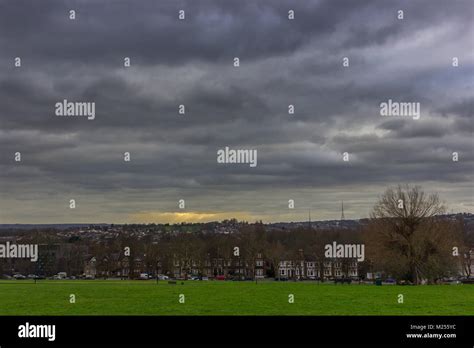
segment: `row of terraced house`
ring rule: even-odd
[[[204,260],[185,259],[174,257],[171,262],[167,263],[163,260],[158,260],[153,264],[145,262],[145,258],[135,257],[131,263],[129,257],[112,257],[113,260],[98,261],[96,257],[91,257],[86,260],[84,270],[84,275],[91,278],[100,277],[119,277],[124,278],[135,277],[142,273],[153,275],[165,275],[179,279],[186,279],[192,277],[200,277],[232,279],[238,280],[251,279],[260,279],[268,277],[273,277],[281,279],[294,279],[303,280],[349,278],[357,279],[359,275],[358,268],[358,263],[356,259],[334,260],[325,260],[321,262],[310,258],[304,258],[293,260],[280,260],[276,265],[264,258],[260,252],[251,260],[235,257],[226,258],[220,257],[209,257]]]

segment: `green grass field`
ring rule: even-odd
[[[321,284],[306,282],[261,282],[257,284],[252,282],[188,281],[173,286],[164,281],[157,284],[153,281],[73,281],[38,281],[37,285],[29,281],[0,281],[0,315],[474,315],[474,285],[402,286],[345,285]],[[398,304],[398,294],[404,294],[404,304]],[[69,303],[70,293],[76,296],[76,304]],[[185,294],[185,303],[179,303],[179,294]],[[294,294],[295,302],[290,304],[288,300],[289,294]]]

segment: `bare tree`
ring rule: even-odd
[[[441,264],[451,256],[448,247],[454,237],[447,234],[445,228],[436,217],[446,211],[437,194],[426,195],[419,186],[400,185],[396,188],[388,188],[376,204],[371,215],[371,220],[367,229],[366,240],[370,256],[385,268],[394,272],[401,276],[406,275],[416,284],[420,283],[423,278],[434,277],[437,271],[435,266]]]
[[[460,267],[462,275],[470,279],[471,273],[471,269],[474,261],[471,255],[474,244],[474,233],[470,232],[465,224],[463,216],[461,216],[456,221],[452,223],[452,228],[454,229],[454,233],[458,236],[457,243],[453,248],[457,248],[456,253],[453,252],[454,256],[458,257],[460,262]]]
[[[281,279],[280,268],[280,262],[284,260],[282,258],[285,252],[285,248],[284,246],[280,241],[276,240],[277,241],[271,241],[273,242],[267,244],[266,249],[266,255],[272,266],[274,271],[274,277],[279,279],[280,280]]]

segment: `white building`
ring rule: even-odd
[[[358,262],[355,260],[346,260],[343,261],[337,260],[324,261],[322,269],[323,273],[322,277],[320,263],[314,260],[296,261],[283,260],[279,262],[277,277],[292,279],[306,279],[310,280],[319,279],[348,278],[358,278]]]

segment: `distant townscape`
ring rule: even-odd
[[[367,241],[365,236],[371,225],[371,219],[268,223],[270,224],[241,222],[233,219],[219,222],[170,224],[139,224],[125,225],[103,224],[0,225],[0,243],[38,244],[38,259],[35,263],[28,260],[11,258],[0,259],[0,273],[3,278],[17,278],[93,279],[100,278],[138,279],[255,280],[267,278],[278,280],[316,280],[342,282],[383,280],[390,282],[411,282],[410,277],[402,272],[393,272],[396,268],[371,249],[377,247]],[[474,276],[474,242],[468,249],[459,247],[460,257],[449,257],[443,268],[427,272],[422,282],[459,281],[468,280]],[[474,213],[438,215],[437,219],[456,227],[471,241],[474,234]],[[334,243],[346,246],[364,245],[367,255],[364,260],[353,255],[337,257],[336,253],[328,255],[326,249]]]

